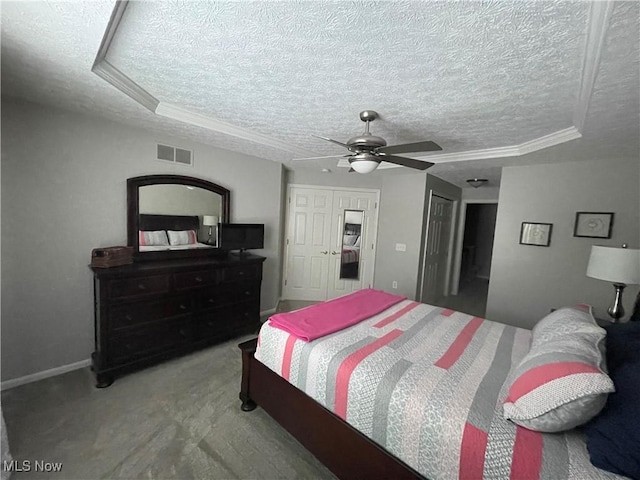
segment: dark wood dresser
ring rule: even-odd
[[[240,256],[214,257],[152,261],[111,268],[94,268],[95,328],[95,350],[92,357],[98,388],[109,386],[117,375],[241,335],[256,332],[259,327],[260,295],[263,257],[247,254]]]

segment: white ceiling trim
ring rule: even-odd
[[[248,140],[256,143],[299,154],[307,155],[311,155],[312,153],[285,143],[267,136],[238,127],[215,119],[204,115],[199,114],[166,102],[160,102],[155,109],[155,114],[214,131]]]
[[[588,110],[593,90],[600,64],[601,56],[613,8],[613,1],[607,1],[605,2],[593,2],[590,8],[588,29],[581,78],[580,87],[574,113],[573,120],[574,124],[579,131],[582,131]]]
[[[474,160],[498,158],[520,156],[563,143],[582,137],[581,133],[573,126],[563,130],[517,145],[496,148],[444,154],[436,154],[419,157],[411,157],[420,160],[436,163],[443,163]],[[384,162],[377,168],[399,168],[399,165]],[[339,167],[349,167],[348,159],[341,159],[338,164]]]
[[[593,2],[590,9],[584,59],[576,105],[573,118],[575,126],[570,127],[518,145],[488,149],[452,153],[434,154],[416,158],[438,163],[519,156],[576,139],[580,138],[592,94],[600,63],[601,54],[613,7],[613,0]],[[279,140],[199,114],[171,104],[159,101],[106,60],[106,56],[130,0],[117,0],[92,69],[96,74],[140,104],[158,115],[162,116],[285,151],[300,154],[301,150]],[[384,162],[378,168],[397,168],[397,165]],[[339,160],[338,166],[349,166],[347,158]]]

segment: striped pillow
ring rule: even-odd
[[[570,429],[589,421],[604,407],[608,394],[614,390],[613,382],[606,373],[604,350],[605,331],[596,324],[590,307],[579,306],[556,310],[539,322],[532,331],[532,345],[529,352],[511,373],[508,394],[503,406],[504,417],[528,429],[546,432],[556,432]]]
[[[174,246],[177,245],[182,245],[197,244],[197,238],[195,230],[190,230],[176,231],[168,230],[167,232],[169,240],[170,245]]]
[[[169,245],[169,243],[166,232],[163,230],[156,231],[139,231],[139,246],[154,246]]]

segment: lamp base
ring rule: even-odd
[[[607,311],[607,312],[613,319],[613,323],[618,323],[619,319],[623,317],[625,312],[622,303],[622,293],[627,284],[617,283],[613,284],[615,291],[615,297],[613,302]]]

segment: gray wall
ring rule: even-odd
[[[417,261],[420,251],[426,179],[426,173],[413,173],[405,175],[394,175],[383,178],[380,202],[378,238],[375,267],[374,288],[386,290],[391,292],[405,295],[411,299],[415,299],[419,266]],[[395,251],[395,243],[406,243],[406,251]],[[395,279],[398,283],[397,291],[392,289],[392,283]]]
[[[383,177],[379,176],[377,172],[365,175],[354,173],[346,173],[346,169],[335,167],[335,172],[324,173],[317,169],[312,169],[286,170],[286,184],[310,185],[327,186],[336,187],[381,189]],[[335,160],[337,165],[338,159]]]
[[[592,245],[620,246],[623,242],[637,249],[640,244],[639,208],[640,204],[640,163],[636,157],[628,160],[605,159],[595,162],[583,162],[503,168],[486,318],[524,327],[530,328],[553,308],[578,303],[594,304],[598,316],[607,317],[606,309],[613,298],[613,287],[607,282],[588,278],[585,273]],[[573,238],[575,215],[579,211],[615,212],[612,239]],[[553,223],[550,247],[518,245],[522,221]],[[624,304],[628,317],[639,287],[630,285],[624,293]]]
[[[257,252],[267,257],[262,288],[261,310],[274,308],[278,299],[280,279],[282,164],[179,139],[159,138],[148,132],[108,121],[3,98],[2,103],[2,349],[2,381],[86,360],[93,349],[93,301],[92,276],[88,266],[91,250],[96,247],[126,244],[126,178],[134,176],[165,173],[195,176],[224,186],[231,191],[231,220],[237,222],[257,222],[266,224],[265,249]],[[194,168],[154,160],[156,145],[158,141],[194,150]]]

